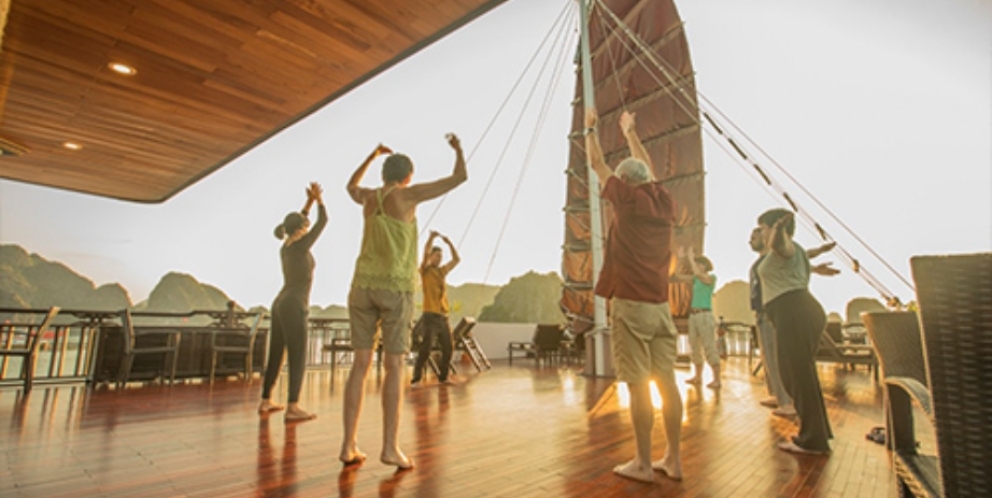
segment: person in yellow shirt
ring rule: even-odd
[[[447,297],[446,276],[460,261],[459,255],[449,238],[432,230],[424,248],[424,254],[420,269],[423,292],[423,312],[420,325],[423,336],[415,365],[412,385],[416,386],[420,384],[426,363],[431,353],[436,336],[442,351],[441,362],[439,366],[439,382],[443,384],[451,384],[449,376],[453,346],[450,325],[448,321],[449,305]],[[441,248],[433,245],[434,239],[441,238],[448,246],[451,254],[451,260],[442,266],[443,252]]]

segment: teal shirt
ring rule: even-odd
[[[716,277],[712,275],[713,281],[710,285],[703,282],[698,278],[694,276],[693,279],[692,298],[690,307],[694,309],[712,309],[712,297],[716,282]]]

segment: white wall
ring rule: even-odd
[[[477,340],[480,346],[489,359],[502,359],[507,358],[507,343],[512,342],[531,342],[537,324],[517,324],[480,322],[474,327],[472,334]]]

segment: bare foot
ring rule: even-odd
[[[362,464],[367,459],[366,455],[356,448],[352,450],[347,452],[343,451],[339,457],[339,458],[345,467]]]
[[[271,400],[263,399],[260,403],[258,407],[258,414],[267,414],[271,412],[280,411],[285,409],[285,406],[276,404],[271,402]]]
[[[681,463],[677,461],[670,461],[669,457],[667,456],[659,460],[652,462],[652,469],[661,472],[669,478],[676,481],[682,481]]]
[[[307,412],[297,407],[288,409],[285,415],[285,422],[290,422],[305,421],[315,419],[318,415],[311,413]]]
[[[622,477],[642,482],[650,483],[654,483],[654,474],[651,468],[643,466],[637,460],[633,460],[624,464],[617,465],[613,470],[614,473]]]
[[[380,457],[380,460],[383,464],[396,466],[400,470],[409,470],[414,468],[414,461],[397,449],[393,451],[386,451],[384,450]]]
[[[705,386],[712,389],[720,389],[722,385],[720,381],[719,380],[715,380]]]

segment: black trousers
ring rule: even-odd
[[[425,365],[432,352],[434,342],[437,337],[442,353],[440,368],[439,381],[443,382],[448,378],[453,350],[451,330],[446,316],[435,313],[426,312],[422,314],[420,326],[424,335],[420,345],[414,371],[413,382],[417,382],[422,378]]]
[[[813,451],[829,451],[828,439],[833,438],[816,369],[815,357],[826,323],[826,316],[821,305],[806,289],[787,292],[768,303],[765,308],[768,317],[774,325],[777,342],[777,356],[784,388],[793,399],[800,424],[799,434],[792,440],[797,446]]]
[[[293,403],[298,402],[306,366],[307,327],[308,309],[305,301],[297,299],[279,297],[274,301],[272,308],[270,338],[268,360],[263,384],[262,399],[270,399],[271,391],[281,369],[285,352],[288,357],[289,367],[289,379],[288,402]]]

